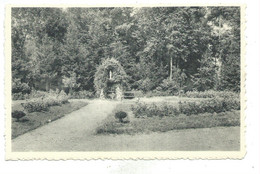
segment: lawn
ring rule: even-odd
[[[48,123],[56,120],[62,117],[67,114],[79,109],[85,106],[89,103],[83,101],[75,100],[76,101],[71,101],[68,103],[64,104],[60,106],[54,106],[50,107],[48,111],[42,112],[38,112],[26,113],[26,116],[22,118],[20,122],[16,122],[18,121],[12,117],[12,138],[16,138],[16,137],[25,133],[29,131],[37,128]],[[23,108],[21,105],[21,101],[14,101],[13,103],[12,110],[22,110]]]
[[[184,129],[205,128],[217,127],[240,126],[240,110],[234,110],[218,113],[203,113],[194,115],[194,114],[188,116],[183,114],[176,116],[172,116],[156,117],[158,116],[150,117],[144,117],[136,118],[131,110],[131,102],[124,102],[119,104],[115,110],[108,116],[96,130],[96,134],[130,134],[143,133],[160,132],[164,132],[172,130]],[[128,114],[127,118],[124,121],[124,123],[119,122],[114,116],[114,115],[117,110],[125,110]]]

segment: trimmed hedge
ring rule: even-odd
[[[157,104],[153,103],[149,104],[145,103],[139,103],[135,105],[132,105],[131,110],[132,108],[133,113],[137,118],[142,117],[150,117],[157,116],[161,117],[166,116],[171,116],[178,115],[180,114],[179,110],[177,106],[171,105],[168,103],[163,103]]]
[[[239,93],[237,93],[229,91],[217,91],[210,90],[206,91],[202,91],[204,92],[196,91],[190,91],[186,92],[183,96],[191,98],[212,98],[216,97],[227,98],[239,98]]]
[[[132,110],[136,118],[137,117],[150,117],[157,116],[161,117],[166,116],[178,116],[179,114],[183,114],[187,115],[205,113],[218,113],[233,110],[239,110],[240,108],[240,100],[236,98],[213,98],[211,99],[193,102],[179,102],[178,105],[172,105],[168,103],[154,104],[156,103],[149,104],[143,103],[139,103],[135,105],[132,105]]]

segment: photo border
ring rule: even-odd
[[[245,134],[246,129],[245,120],[246,99],[245,94],[246,93],[245,86],[246,75],[245,68],[245,45],[246,47],[245,38],[245,14],[246,4],[173,4],[158,4],[150,5],[143,4],[113,5],[45,5],[47,4],[39,5],[17,5],[13,4],[11,5],[6,5],[5,10],[6,14],[5,21],[5,106],[6,110],[5,121],[5,129],[6,160],[41,160],[45,159],[50,160],[81,160],[104,159],[111,159],[115,160],[124,159],[150,159],[154,160],[159,159],[241,159],[246,155]],[[240,115],[240,151],[119,151],[103,152],[99,151],[87,152],[20,152],[12,152],[11,143],[11,102],[12,104],[11,95],[11,25],[11,7],[50,7],[54,8],[69,7],[83,7],[81,8],[92,7],[187,7],[194,6],[233,6],[240,7],[240,14],[241,26],[240,24],[241,48],[240,64],[241,72],[240,74],[241,78],[240,88],[241,86],[240,101],[241,106]]]

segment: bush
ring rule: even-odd
[[[136,118],[137,117],[150,117],[157,116],[161,117],[166,116],[176,116],[180,114],[191,115],[191,114],[210,113],[218,113],[233,110],[239,110],[240,108],[240,100],[236,98],[213,98],[211,99],[193,102],[179,102],[177,106],[172,105],[168,103],[161,104],[157,104],[153,103],[152,104],[140,103],[137,104],[132,106],[132,110]]]
[[[184,94],[185,97],[196,98],[212,98],[216,97],[227,98],[239,98],[239,93],[237,93],[229,91],[219,91],[209,90],[207,91],[200,92],[198,91],[189,91]]]
[[[162,84],[159,85],[156,89],[156,91],[160,92],[164,91],[163,92],[168,94],[169,95],[174,95],[178,93],[179,89],[179,85],[171,79],[164,79],[162,83]]]
[[[145,94],[146,97],[151,97],[166,96],[171,96],[171,93],[170,95],[168,91],[164,91],[152,90],[154,91],[150,91]]]
[[[156,104],[155,103],[149,104],[143,103],[139,103],[135,105],[132,105],[132,108],[131,108],[135,117],[148,117],[159,116],[161,117],[166,116],[170,116],[179,115],[179,111],[177,107],[169,104],[168,103]]]
[[[20,92],[18,93],[12,93],[12,100],[22,100],[29,99],[30,95],[28,94],[24,94]]]
[[[127,113],[123,111],[119,111],[115,113],[115,118],[120,119],[118,120],[122,123],[124,118],[128,117],[127,116]]]
[[[26,114],[22,111],[16,111],[18,110],[12,112],[12,118],[16,118],[18,122],[19,120],[20,122],[20,118],[24,117]]]
[[[23,103],[21,104],[27,112],[37,112],[46,111],[48,110],[48,106],[47,103],[44,102],[43,99],[39,98],[40,99],[31,99],[25,103]]]
[[[76,92],[76,91],[70,93],[69,96],[70,98],[77,99],[85,99],[94,98],[95,95],[94,92],[90,91],[82,90],[84,91],[80,91]]]
[[[206,100],[198,102],[189,102],[179,103],[179,108],[180,112],[186,115],[196,114],[205,113],[214,113],[214,112],[218,113],[227,111],[225,107],[223,107],[223,105],[224,99],[220,98],[214,98],[212,99]]]
[[[135,97],[138,98],[144,97],[144,95],[142,91],[140,90],[135,90],[131,91],[133,92]]]
[[[153,88],[154,84],[150,78],[148,77],[143,80],[139,80],[139,89],[145,92],[149,91]]]
[[[49,95],[48,92],[42,91],[40,91],[32,90],[30,94],[30,98],[41,98]]]
[[[13,79],[12,84],[12,99],[15,100],[22,100],[27,99],[29,98],[29,94],[31,91],[31,90],[28,84],[26,83],[22,83],[20,79]]]
[[[31,90],[28,84],[26,83],[21,82],[21,80],[19,79],[13,79],[12,84],[12,93],[17,93],[28,94],[32,91]]]
[[[47,111],[50,106],[55,106],[67,103],[68,101],[68,97],[64,91],[58,92],[60,93],[56,92],[50,91],[50,93],[45,93],[45,95],[39,98],[34,98],[29,100],[28,99],[26,103],[22,103],[22,105],[26,111],[31,112],[36,112]]]

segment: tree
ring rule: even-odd
[[[213,89],[216,85],[217,81],[217,77],[216,75],[217,73],[215,63],[215,59],[212,54],[211,48],[210,45],[208,49],[205,53],[203,57],[199,62],[200,62],[200,66],[198,69],[198,73],[195,74],[192,79],[193,85],[194,88],[200,91],[203,91]]]

